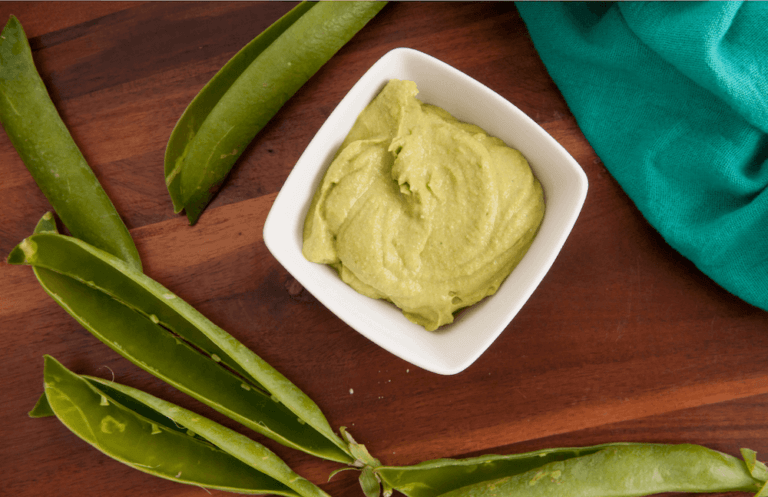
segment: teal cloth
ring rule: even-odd
[[[531,3],[519,1],[518,8],[537,51],[593,149],[651,225],[655,227],[666,241],[722,287],[757,307],[768,310],[768,99],[768,2]]]

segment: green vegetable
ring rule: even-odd
[[[72,235],[106,251],[123,260],[139,272],[142,267],[138,252],[128,230],[62,121],[35,67],[29,43],[21,25],[15,17],[11,16],[0,36],[0,120],[7,134],[30,173]]]
[[[406,467],[382,466],[342,428],[343,441],[334,434],[317,406],[276,371],[163,287],[116,258],[77,239],[57,234],[50,214],[40,221],[35,234],[23,241],[9,256],[9,263],[30,263],[47,292],[100,339],[140,366],[227,415],[287,445],[321,457],[344,462],[361,469],[360,481],[366,497],[374,497],[382,483],[386,496],[397,490],[409,497],[475,497],[515,495],[549,495],[611,497],[629,497],[668,492],[757,492],[758,497],[767,495],[768,468],[748,449],[741,450],[744,461],[697,445],[611,444],[590,447],[555,449],[508,456],[484,456],[463,460],[441,459]],[[151,407],[240,460],[248,463],[238,444],[217,431],[194,425],[140,392],[129,392],[109,383],[91,379],[107,398],[160,425],[163,421],[141,404]],[[229,372],[179,339],[197,338],[195,345],[213,356],[212,346],[222,354],[217,361],[229,364],[240,373]],[[45,416],[58,411],[47,389],[45,401],[38,402],[30,415]],[[140,435],[126,435],[127,444],[144,443]],[[322,447],[312,446],[319,439],[326,443]],[[302,432],[300,428],[312,425],[313,430]],[[175,442],[168,444],[173,452]]]
[[[22,241],[9,255],[8,262],[14,264],[30,264],[43,287],[58,303],[96,337],[138,366],[186,393],[246,426],[290,447],[327,459],[348,464],[354,461],[350,445],[334,433],[320,409],[301,390],[259,357],[160,284],[111,255],[75,238],[61,235],[42,228],[42,220],[37,233]]]
[[[290,97],[372,18],[383,8],[385,2],[331,2],[305,3],[300,4],[247,45],[226,64],[190,103],[173,130],[166,149],[164,169],[167,187],[176,212],[185,211],[190,223],[194,224],[247,145]]]
[[[138,470],[171,480],[203,487],[249,494],[274,494],[292,497],[327,497],[326,493],[294,472],[277,456],[265,447],[240,434],[199,415],[135,389],[97,378],[80,376],[71,372],[50,356],[46,356],[44,373],[45,393],[38,405],[44,405],[66,426],[78,436],[107,455]]]
[[[701,446],[688,444],[678,445],[628,443],[624,444],[609,444],[589,447],[555,449],[508,456],[484,456],[462,460],[440,459],[408,467],[378,467],[375,471],[383,481],[410,497],[455,497],[528,496],[633,497],[668,492],[691,492],[696,493],[741,491],[762,493],[768,474],[764,464],[756,461],[753,451],[742,449],[745,461]]]
[[[343,440],[335,435],[317,406],[284,377],[165,288],[109,254],[76,239],[57,234],[49,212],[39,223],[33,235],[25,240],[9,255],[9,263],[29,263],[46,291],[98,338],[144,369],[238,421],[286,445],[326,459],[346,463],[361,469],[360,481],[366,497],[376,496],[380,483],[388,496],[396,489],[409,497],[469,497],[491,495],[546,494],[590,496],[636,496],[667,492],[714,492],[751,491],[762,497],[767,494],[768,469],[751,450],[742,449],[744,461],[697,445],[609,444],[590,447],[554,449],[507,456],[490,455],[460,460],[440,459],[406,467],[382,466],[341,427]],[[107,397],[160,425],[161,418],[119,394],[128,394],[112,384],[94,385],[106,393]],[[242,460],[238,444],[228,445],[228,441],[176,417],[175,422],[203,436],[209,442]],[[171,417],[172,411],[164,411],[138,391],[129,396]],[[46,416],[56,407],[40,401],[30,415]],[[140,436],[133,443],[142,443]]]
[[[416,465],[403,467],[389,466],[381,466],[375,470],[382,480],[409,497],[434,497],[452,490],[472,484],[522,473],[554,461],[560,461],[594,453],[613,444],[578,448],[561,448],[545,450],[529,453],[506,455],[488,455],[465,459],[441,459],[426,461]]]

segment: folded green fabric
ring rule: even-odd
[[[767,311],[768,305],[768,2],[717,2],[581,3],[521,2],[516,4],[539,54],[592,147],[637,207],[668,243],[726,290]]]

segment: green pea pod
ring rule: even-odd
[[[687,444],[677,445],[628,443],[624,444],[610,444],[579,449],[559,449],[509,456],[510,461],[502,461],[507,456],[488,456],[488,463],[483,463],[484,457],[461,461],[439,460],[403,468],[377,468],[378,474],[399,490],[404,486],[406,495],[457,497],[549,496],[608,497],[636,497],[668,492],[706,493],[711,492],[760,492],[766,481],[756,477],[760,472],[751,470],[745,462],[732,456],[696,445]],[[475,476],[471,474],[473,468],[483,471],[485,475]],[[428,488],[430,483],[438,481],[438,488]],[[455,483],[451,481],[455,474],[461,475]],[[406,483],[397,480],[405,474]],[[483,468],[485,464],[497,467],[492,469]],[[469,479],[475,483],[466,484]]]
[[[142,268],[138,252],[128,230],[61,119],[35,67],[29,43],[21,25],[15,17],[11,16],[0,36],[0,120],[9,138],[37,184],[72,235],[106,251],[125,261],[138,271]]]
[[[578,448],[558,448],[520,454],[504,455],[487,455],[464,459],[440,459],[425,461],[416,465],[399,467],[395,466],[382,466],[374,468],[381,481],[409,497],[434,497],[458,488],[477,483],[526,472],[551,462],[560,461],[594,453],[611,446],[624,444],[608,444]]]
[[[247,145],[291,96],[370,20],[383,8],[385,2],[304,2],[296,7],[237,53],[201,91],[185,111],[172,132],[166,149],[164,169],[167,187],[176,211],[185,210],[190,224],[194,224]]]
[[[327,497],[326,493],[294,472],[277,456],[268,449],[242,435],[199,415],[135,389],[105,380],[74,374],[50,356],[45,356],[45,400],[56,417],[75,434],[105,454],[138,470],[171,480],[203,487],[249,494],[273,494],[294,497]]]
[[[256,57],[300,17],[314,5],[309,2],[302,2],[274,23],[231,58],[203,88],[191,102],[177,122],[166,146],[164,166],[166,183],[175,211],[180,212],[184,207],[180,192],[179,171],[187,148],[205,120],[222,97]]]
[[[290,447],[327,459],[348,464],[354,461],[348,444],[335,434],[317,405],[291,382],[246,347],[160,284],[111,255],[75,238],[41,231],[24,240],[9,255],[8,262],[30,264],[43,287],[58,303],[96,337],[141,368],[242,424]]]

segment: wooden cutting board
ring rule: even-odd
[[[385,464],[411,464],[430,459],[626,441],[698,443],[736,455],[743,446],[768,456],[768,314],[728,294],[672,249],[643,218],[594,153],[543,66],[513,3],[391,3],[296,94],[247,149],[215,200],[194,228],[173,211],[163,180],[163,150],[175,122],[198,91],[234,53],[293,6],[288,3],[173,2],[123,3],[26,3],[0,2],[0,20],[14,13],[26,29],[39,70],[66,124],[133,234],[149,275],[173,290],[288,376],[317,402],[335,428],[345,426]],[[264,220],[287,175],[317,130],[358,78],[380,57],[395,47],[410,47],[430,54],[485,84],[527,113],[569,151],[585,170],[590,184],[587,200],[573,231],[547,276],[508,328],[480,359],[461,374],[446,377],[426,372],[386,352],[341,322],[290,276],[266,249],[261,236]],[[205,490],[151,477],[113,461],[75,437],[53,418],[31,419],[26,416],[42,391],[42,354],[51,354],[76,372],[115,379],[193,409],[239,430],[237,425],[149,376],[98,342],[45,294],[28,268],[1,264],[0,269],[0,435],[1,496],[205,496]],[[0,138],[0,253],[3,259],[49,208],[3,131]],[[296,470],[335,496],[361,496],[354,473],[345,471],[326,483],[336,466],[265,441]]]

